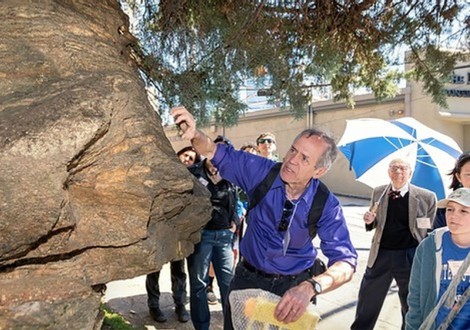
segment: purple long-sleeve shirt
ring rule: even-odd
[[[313,179],[297,202],[291,225],[289,229],[291,238],[286,254],[283,253],[283,240],[285,233],[278,230],[286,197],[286,190],[285,185],[278,174],[271,188],[257,206],[249,212],[249,224],[241,243],[240,250],[242,256],[251,264],[258,269],[268,273],[287,275],[297,274],[312,266],[318,253],[313,244],[307,225],[309,211],[318,186],[318,179]],[[240,187],[247,193],[249,199],[252,198],[254,190],[267,174],[275,162],[243,151],[238,151],[230,146],[218,144],[214,157],[211,161],[218,169],[222,177]],[[318,228],[318,235],[321,241],[320,247],[323,253],[328,259],[328,266],[338,261],[343,261],[349,263],[355,268],[357,263],[357,253],[351,242],[342,209],[338,200],[334,194],[330,193],[325,205],[322,215],[317,224]]]

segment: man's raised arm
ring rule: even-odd
[[[198,153],[208,158],[209,160],[213,158],[216,148],[216,144],[214,144],[210,138],[201,131],[196,128],[196,123],[193,117],[184,106],[180,106],[171,109],[170,112],[174,119],[176,125],[178,125],[182,132],[182,138],[191,142],[191,143]]]

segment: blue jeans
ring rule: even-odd
[[[210,262],[212,262],[220,291],[220,294],[223,307],[227,295],[229,286],[233,276],[233,255],[232,246],[233,234],[229,229],[217,230],[207,230],[203,229],[201,233],[201,241],[195,245],[195,251],[187,258],[190,288],[190,309],[191,319],[196,330],[208,330],[210,323],[210,312],[207,299],[208,274]]]

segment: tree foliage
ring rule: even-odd
[[[227,126],[236,123],[238,116],[246,110],[246,105],[239,98],[239,89],[249,78],[259,86],[269,86],[270,99],[301,117],[305,112],[313,87],[329,86],[336,100],[346,100],[351,106],[354,90],[364,87],[370,89],[379,100],[394,95],[397,90],[397,84],[404,74],[396,69],[396,65],[403,62],[397,49],[409,49],[414,69],[409,76],[424,81],[425,89],[439,105],[446,105],[442,86],[451,72],[457,58],[468,48],[469,20],[462,12],[466,1],[453,0],[441,1],[415,0],[366,0],[360,1],[338,0],[307,1],[299,0],[254,0],[122,0],[127,2],[141,20],[137,35],[141,43],[138,49],[141,69],[159,90],[160,108],[166,108],[183,103],[203,123],[213,116]],[[462,52],[447,52],[442,49],[450,42],[458,42]],[[457,23],[463,27],[457,31],[451,30]]]

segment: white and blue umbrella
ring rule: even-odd
[[[357,180],[373,188],[391,182],[387,172],[390,161],[396,158],[402,158],[409,162],[413,171],[411,183],[435,192],[438,199],[445,198],[449,192],[451,177],[447,174],[454,168],[456,160],[462,152],[457,143],[450,137],[429,128],[411,117],[406,117],[389,121],[371,118],[348,120],[344,134],[338,144],[340,150],[350,162],[350,169],[354,170]]]

